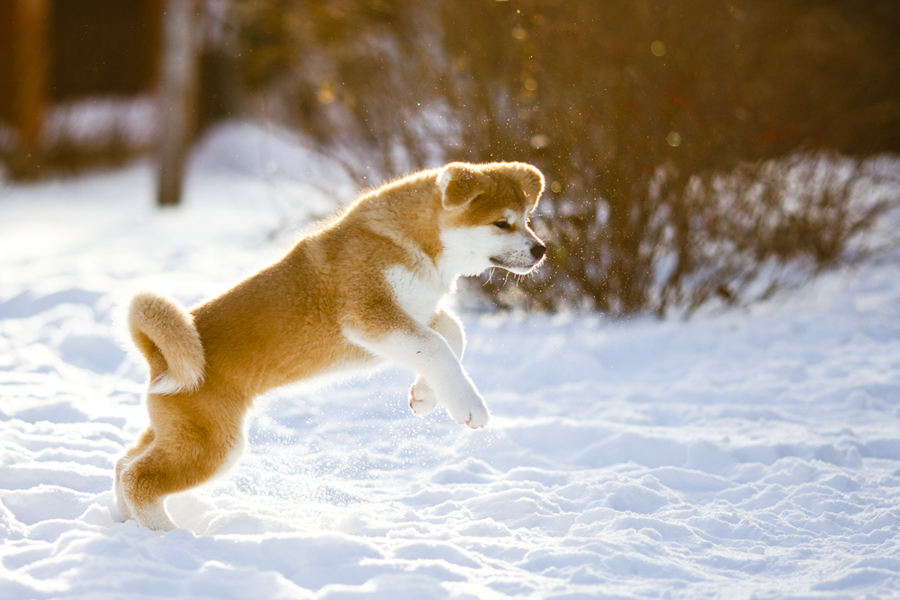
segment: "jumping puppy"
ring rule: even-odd
[[[455,421],[478,429],[488,424],[490,412],[461,364],[465,341],[461,323],[440,301],[455,290],[457,277],[499,267],[520,275],[530,273],[542,260],[547,249],[527,225],[544,187],[543,177],[535,167],[524,163],[449,164],[442,168],[415,173],[363,195],[340,214],[303,237],[281,260],[237,284],[225,293],[187,312],[168,298],[149,292],[138,293],[130,304],[129,323],[132,338],[149,363],[150,381],[147,397],[150,425],[116,463],[114,491],[121,514],[147,528],[167,530],[176,528],[164,507],[165,496],[200,484],[227,467],[243,448],[243,419],[254,397],[272,388],[316,376],[356,370],[391,361],[418,373],[409,393],[410,408],[420,416],[441,404]]]

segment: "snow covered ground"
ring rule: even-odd
[[[889,254],[850,274],[830,274],[786,300],[683,322],[640,319],[625,323],[575,316],[465,316],[470,343],[464,362],[494,412],[490,428],[476,432],[456,425],[442,410],[418,419],[405,406],[411,374],[389,369],[368,378],[323,389],[285,388],[260,400],[249,427],[250,447],[234,471],[202,488],[170,498],[168,508],[182,530],[154,533],[120,521],[110,490],[113,463],[147,421],[141,399],[146,371],[140,359],[124,351],[114,326],[118,308],[135,289],[153,288],[190,304],[215,293],[278,257],[290,237],[270,232],[329,212],[335,201],[307,182],[318,175],[348,194],[335,169],[239,127],[221,131],[198,153],[183,209],[159,213],[152,205],[152,171],[145,165],[77,180],[0,187],[0,599],[63,598],[312,598],[322,599],[543,598],[898,598],[900,591],[900,254]]]

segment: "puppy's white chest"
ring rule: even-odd
[[[397,302],[408,314],[421,323],[426,324],[430,321],[436,310],[441,299],[448,291],[440,280],[436,273],[432,275],[414,272],[400,266],[395,266],[386,270],[385,275]]]

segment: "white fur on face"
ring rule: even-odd
[[[490,256],[504,249],[499,240],[492,232],[493,226],[462,227],[443,230],[440,237],[444,249],[439,261],[439,268],[442,273],[452,273],[458,275],[476,275],[493,266],[490,260]]]
[[[539,263],[531,254],[531,248],[542,241],[526,226],[524,215],[514,215],[511,210],[507,215],[507,221],[512,225],[516,225],[515,230],[504,230],[492,225],[453,228],[442,231],[441,236],[444,251],[439,262],[439,266],[442,272],[452,272],[462,275],[476,275],[492,267],[499,267],[523,275],[531,272]]]

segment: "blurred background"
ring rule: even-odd
[[[191,147],[204,133],[226,121],[269,123],[293,132],[304,145],[340,163],[361,188],[410,171],[450,161],[520,160],[538,165],[549,185],[534,225],[551,246],[547,267],[521,281],[496,275],[470,284],[471,296],[481,308],[584,309],[620,316],[638,313],[689,314],[703,305],[740,305],[802,283],[823,269],[855,263],[882,247],[868,242],[882,215],[900,204],[900,46],[900,3],[895,0],[578,0],[0,0],[0,161],[6,180],[26,181],[115,166],[148,154],[159,164],[158,203],[177,205]],[[879,239],[896,243],[891,231]]]

